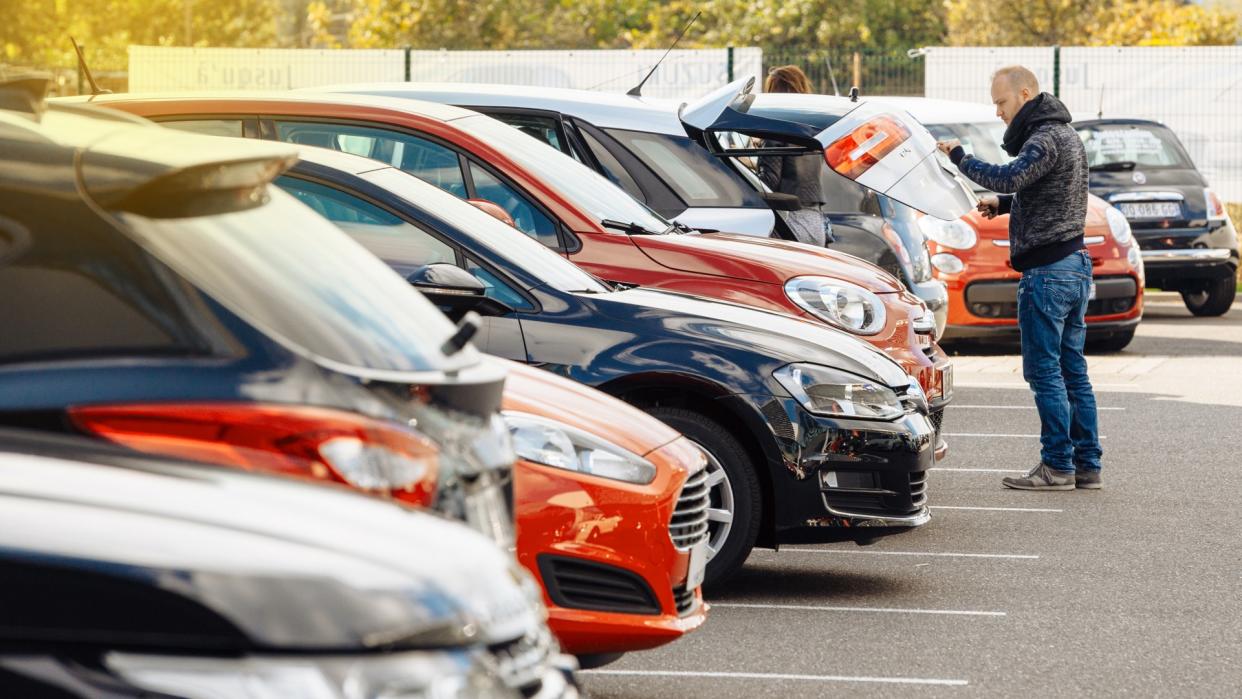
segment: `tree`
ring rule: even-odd
[[[1233,44],[1241,37],[1237,13],[1221,6],[1208,7],[1171,0],[1035,0],[1025,3],[998,3],[993,0],[947,0],[947,44],[964,46],[975,45],[1024,46],[1057,44],[1064,45],[1152,45],[1157,44],[1202,45]]]

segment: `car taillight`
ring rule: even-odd
[[[71,407],[68,412],[77,428],[139,451],[206,462],[243,469],[340,482],[365,490],[386,492],[412,504],[429,505],[433,501],[438,475],[439,448],[425,436],[400,424],[378,420],[345,411],[317,407],[269,404],[194,403],[186,404],[133,404]]]
[[[1226,218],[1226,209],[1218,196],[1213,190],[1205,188],[1205,198],[1208,218],[1212,220],[1220,220]]]
[[[911,137],[911,133],[908,128],[895,118],[887,116],[878,116],[869,120],[846,135],[833,142],[825,148],[825,160],[834,171],[854,181],[892,151]]]

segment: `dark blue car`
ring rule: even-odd
[[[740,567],[754,545],[851,540],[864,544],[927,522],[926,472],[933,462],[933,431],[927,419],[927,403],[916,382],[884,354],[848,334],[788,316],[673,293],[608,286],[526,236],[468,204],[404,172],[358,156],[305,147],[301,161],[276,183],[342,228],[453,315],[475,310],[486,316],[475,341],[484,351],[538,366],[618,396],[672,425],[706,449],[712,474],[712,508],[726,513],[711,522],[708,581],[719,581]]]

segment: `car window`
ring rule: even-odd
[[[356,125],[295,121],[277,121],[275,125],[278,140],[342,151],[381,161],[410,173],[459,197],[467,197],[467,191],[458,155],[454,150],[430,140],[391,130]]]
[[[604,175],[615,184],[640,201],[647,202],[646,197],[637,183],[625,168],[597,138],[584,129],[580,129],[580,134],[603,170]]]
[[[486,287],[486,296],[503,302],[515,309],[528,310],[534,310],[532,304],[518,291],[497,275],[484,267],[473,258],[467,257],[465,269],[469,272]]]
[[[1129,163],[1147,168],[1193,168],[1171,132],[1165,128],[1119,124],[1106,124],[1076,128],[1086,150],[1089,166],[1093,168],[1119,163]]]
[[[548,117],[526,114],[501,113],[492,115],[496,118],[526,134],[531,136],[562,152],[569,154],[570,150],[567,144],[562,142],[556,119]]]
[[[194,120],[159,121],[160,125],[180,131],[206,135],[233,137],[244,137],[243,119],[192,119]]]
[[[378,257],[406,275],[420,267],[431,264],[456,262],[456,251],[448,244],[377,206],[350,194],[329,186],[284,175],[277,180],[277,185],[336,225]]]
[[[500,181],[488,171],[476,163],[471,162],[470,167],[476,198],[484,199],[499,205],[513,218],[516,228],[550,248],[559,248],[560,244],[555,223],[524,196],[508,185]]]
[[[735,207],[764,205],[753,189],[735,175],[721,159],[714,157],[703,148],[686,137],[609,128],[608,134],[616,139],[673,189],[685,203],[692,206]]]

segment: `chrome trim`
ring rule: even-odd
[[[1083,238],[1086,245],[1097,245],[1102,244],[1106,241],[1104,236],[1087,236]]]
[[[1181,193],[1165,191],[1129,191],[1127,192],[1117,192],[1108,196],[1109,203],[1123,202],[1172,201],[1176,201],[1180,202],[1186,199]]]
[[[1231,259],[1232,250],[1225,248],[1192,248],[1190,249],[1155,250],[1142,250],[1141,255],[1144,263],[1180,261],[1192,261],[1199,260],[1206,261]]]
[[[849,520],[848,526],[861,528],[878,527],[914,527],[921,526],[930,521],[931,515],[928,506],[923,506],[919,512],[913,515],[903,516],[894,516],[853,513],[837,510],[828,505],[825,497],[824,502],[826,508],[830,514],[838,518]]]
[[[992,240],[992,245],[999,247],[1010,247],[1010,243],[1009,239],[996,239]]]
[[[709,515],[711,486],[708,481],[707,461],[705,457],[698,467],[689,475],[678,495],[668,526],[669,536],[675,548],[681,551],[688,551],[700,542],[709,539]]]
[[[930,312],[926,312],[914,321],[912,325],[916,334],[934,334],[936,327],[936,320],[934,315]]]

